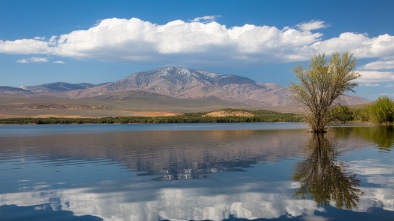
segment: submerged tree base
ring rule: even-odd
[[[323,129],[319,129],[315,130],[316,129],[310,129],[309,131],[310,133],[319,134],[327,133],[327,131]]]

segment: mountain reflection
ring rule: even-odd
[[[52,133],[33,134],[25,133],[21,136],[5,136],[0,133],[0,170],[3,178],[0,184],[0,220],[19,220],[12,217],[28,220],[35,216],[40,220],[47,218],[53,220],[92,220],[96,219],[133,221],[182,220],[305,220],[392,220],[394,208],[393,152],[383,153],[371,148],[371,144],[347,128],[342,128],[348,137],[343,138],[337,133],[328,133],[335,138],[335,146],[323,136],[311,137],[303,130],[220,130],[188,131],[105,131],[65,132],[63,125]],[[348,172],[357,173],[362,180],[364,196],[358,188],[359,181],[344,170],[344,166],[338,163],[336,151],[346,154]],[[357,204],[358,208],[353,210],[339,210],[332,207],[320,208],[334,201],[344,208]],[[305,145],[308,151],[307,159],[299,164],[295,173],[293,166],[299,157],[303,156]],[[296,187],[300,198],[311,196],[315,199],[299,199],[292,198]],[[107,127],[116,128],[124,125],[94,125],[95,128]],[[176,180],[197,179],[169,182],[156,182],[151,180]],[[294,174],[298,182],[288,179]],[[32,131],[42,127],[34,125]],[[223,171],[243,171],[236,173]],[[4,214],[12,216],[4,218]]]
[[[302,130],[280,130],[264,131],[242,130],[222,131],[150,131],[101,133],[67,134],[44,136],[28,136],[13,138],[4,138],[0,150],[18,144],[34,148],[21,148],[20,153],[31,158],[45,159],[49,162],[55,164],[64,159],[80,159],[84,160],[111,159],[125,166],[140,176],[151,176],[153,180],[163,181],[207,178],[209,174],[221,172],[242,172],[260,162],[269,162],[276,161],[290,157],[300,155],[300,150],[301,143],[306,143],[307,137]]]
[[[331,201],[335,201],[336,208],[341,208],[345,207],[347,209],[356,208],[360,197],[363,193],[358,187],[360,183],[356,176],[347,174],[344,168],[344,165],[336,160],[338,153],[333,144],[329,139],[325,138],[323,134],[313,134],[307,145],[308,155],[305,160],[297,164],[293,176],[293,180],[300,182],[301,186],[296,192],[294,196],[304,199],[309,192],[312,198],[317,202],[319,206],[329,206]]]

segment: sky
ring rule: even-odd
[[[357,60],[356,71],[361,74],[354,94],[373,100],[381,96],[390,96],[394,98],[394,1],[390,0],[235,0],[58,0],[0,0],[0,86],[11,86],[16,87],[58,82],[99,84],[119,80],[133,73],[163,67],[173,66],[204,70],[222,74],[232,74],[246,77],[261,83],[275,83],[285,86],[297,81],[292,71],[296,65],[301,65],[307,70],[311,56],[324,53],[328,56],[335,52],[350,52]]]

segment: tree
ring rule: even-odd
[[[393,122],[394,118],[394,103],[392,99],[386,96],[382,96],[378,98],[376,102],[369,107],[370,108],[369,112],[373,121],[380,124],[384,123],[387,125],[388,122]]]
[[[353,80],[361,75],[354,71],[356,64],[356,58],[353,58],[353,55],[348,53],[334,53],[328,62],[324,53],[313,56],[310,62],[310,70],[305,70],[299,65],[295,67],[293,71],[300,82],[299,84],[293,83],[289,87],[294,96],[295,100],[305,107],[307,112],[306,117],[306,121],[311,128],[311,131],[315,133],[323,133],[328,124],[336,120],[332,113],[333,108],[339,105],[339,97],[346,92],[351,91],[358,85]]]
[[[341,123],[345,123],[348,121],[354,120],[353,119],[353,112],[348,106],[344,106],[340,105],[340,106],[335,107],[331,110],[330,115],[332,115],[333,118],[335,118],[335,120],[341,122]]]

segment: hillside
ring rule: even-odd
[[[55,82],[57,83],[52,83],[35,86],[23,86],[21,87],[22,89],[37,93],[59,92],[69,91],[76,90],[81,90],[89,88],[96,86],[97,85],[86,83],[73,84],[69,83],[61,82]]]
[[[0,86],[0,95],[24,95],[33,93],[31,91],[20,88],[11,87],[7,86]]]
[[[145,93],[162,95],[180,99],[216,99],[260,107],[269,106],[293,106],[290,92],[287,88],[277,84],[267,83],[258,83],[248,78],[233,75],[223,74],[218,74],[206,71],[175,67],[167,67],[133,74],[121,80],[103,85],[82,90],[68,92],[67,96],[73,98],[102,97],[121,99],[133,96],[137,93]],[[346,96],[341,99],[348,105],[368,103],[368,100],[354,96]]]
[[[20,88],[6,87],[0,87],[0,117],[25,116],[67,116],[94,117],[117,116],[139,116],[175,114],[216,110],[226,108],[256,109],[272,110],[282,112],[294,112],[299,111],[292,100],[289,90],[281,85],[269,83],[259,83],[247,78],[234,75],[212,73],[207,71],[173,67],[168,67],[142,72],[138,72],[118,81],[101,85],[85,84],[71,84],[61,82]],[[349,105],[353,105],[369,103],[369,100],[355,96],[343,96],[340,100]]]

